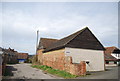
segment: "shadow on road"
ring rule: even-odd
[[[111,71],[111,69],[105,69],[105,71]]]
[[[17,69],[12,66],[6,66],[6,68],[4,76],[13,76],[13,71],[17,71]]]

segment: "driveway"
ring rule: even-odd
[[[7,79],[60,79],[62,78],[52,75],[48,74],[39,69],[33,68],[32,69],[31,64],[28,64],[24,63],[22,64],[8,65],[7,68],[9,69],[10,75],[2,78]]]

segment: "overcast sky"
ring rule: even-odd
[[[2,47],[6,48],[10,47],[13,48],[19,52],[27,52],[31,54],[34,54],[35,52],[36,40],[36,32],[39,28],[39,38],[41,37],[48,38],[52,38],[59,39],[69,35],[87,26],[100,41],[104,46],[118,46],[118,3],[116,2],[69,2],[44,2],[46,3],[40,2],[20,2],[22,3],[14,2],[2,3],[2,12],[0,12],[1,15],[2,13]]]

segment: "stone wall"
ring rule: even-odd
[[[60,50],[49,52],[43,54],[42,59],[42,64],[45,65],[49,66],[55,69],[64,70],[74,75],[86,75],[86,63],[83,61],[79,62],[81,63],[76,64],[72,63],[72,57],[68,56],[66,57],[64,53],[65,50],[63,49],[61,50]]]

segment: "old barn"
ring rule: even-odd
[[[103,46],[100,42],[95,36],[89,29],[90,28],[86,27],[79,31],[70,35],[59,40],[57,39],[41,38],[39,44],[37,52],[38,56],[38,61],[42,64],[44,63],[44,59],[49,59],[49,61],[54,61],[55,63],[56,58],[67,57],[67,56],[72,58],[72,63],[74,64],[78,64],[83,61],[86,63],[86,70],[89,71],[103,71],[105,70],[104,63],[104,50],[105,50]],[[59,62],[58,64],[60,65],[61,63]],[[61,64],[61,67],[64,67],[64,65],[62,66]]]

